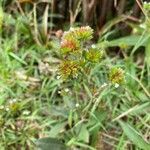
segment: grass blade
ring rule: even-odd
[[[132,127],[128,124],[121,121],[119,121],[119,123],[121,126],[123,130],[126,135],[136,146],[145,150],[149,150],[150,148],[150,144],[144,140],[140,134]]]

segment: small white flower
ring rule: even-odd
[[[12,100],[14,103],[18,101],[15,99]]]
[[[137,33],[138,31],[135,27],[133,30],[133,33]]]
[[[107,86],[107,83],[103,83],[103,85],[101,87],[103,88]]]
[[[116,87],[114,88],[118,88],[119,86],[119,84],[117,82],[114,86]]]
[[[146,25],[144,24],[140,24],[140,27],[144,29],[146,28]]]
[[[7,112],[10,110],[7,106],[6,109]]]
[[[58,94],[61,94],[61,91],[59,89]]]
[[[4,108],[3,104],[1,107],[0,105],[0,109],[4,109]]]
[[[29,115],[30,113],[30,111],[26,110],[24,112],[23,110],[23,115]]]
[[[75,107],[78,108],[80,106],[79,103],[76,103]]]
[[[96,48],[96,45],[94,44],[93,43],[91,47],[94,49]]]
[[[13,104],[14,103],[12,99],[11,101],[10,99],[9,104]]]
[[[90,26],[86,26],[85,28],[87,29],[91,29]]]
[[[70,31],[74,31],[74,28],[72,27],[71,26]]]
[[[60,79],[62,77],[58,75],[56,78],[56,79]]]
[[[17,100],[15,99],[13,99],[9,101],[9,104],[12,104],[17,102]]]
[[[72,77],[75,79],[79,78],[78,77],[78,74],[76,74]]]
[[[68,90],[70,89],[66,88],[63,90],[67,93],[70,91]]]

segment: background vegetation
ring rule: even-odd
[[[106,150],[114,149],[119,150],[139,150],[141,149],[150,150],[150,86],[150,28],[149,23],[150,4],[137,0],[54,0],[1,0],[0,3],[0,150],[20,150],[28,149],[57,150],[69,149]],[[104,55],[102,61],[90,66],[91,70],[83,74],[80,79],[72,79],[65,82],[59,77],[58,71],[60,63],[65,60],[60,51],[60,43],[63,31],[69,30],[70,27],[82,26],[89,25],[94,29],[94,38],[85,44],[88,46],[95,42],[97,48],[104,51]],[[126,82],[117,88],[109,80],[109,72],[113,66],[118,67],[123,69]]]

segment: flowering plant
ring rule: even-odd
[[[86,27],[71,28],[68,32],[65,32],[62,38],[61,43],[60,49],[63,57],[63,61],[61,63],[59,68],[60,74],[64,79],[71,78],[77,78],[77,77],[81,71],[82,73],[88,69],[88,70],[90,69],[89,66],[90,63],[99,63],[103,55],[103,50],[102,50],[95,46],[97,45],[87,46],[86,47],[86,42],[93,38],[93,29],[88,26],[84,26]]]
[[[59,73],[62,78],[66,80],[66,79],[71,78],[76,78],[80,75],[79,74],[89,73],[93,66],[93,64],[97,64],[101,61],[104,54],[104,53],[103,49],[95,45],[90,45],[86,43],[93,38],[93,29],[88,26],[84,26],[86,27],[69,28],[71,29],[67,32],[64,32],[64,34],[61,40],[60,50],[63,57],[63,59],[59,67]],[[110,69],[109,78],[112,84],[118,84],[118,85],[124,82],[124,73],[122,69],[117,67],[114,67]]]
[[[104,96],[108,95],[111,85],[115,86],[117,88],[120,84],[124,82],[124,73],[122,69],[117,67],[110,68],[110,71],[107,70],[107,64],[103,63],[102,59],[104,56],[104,52],[103,48],[97,45],[91,45],[90,41],[93,37],[93,29],[88,26],[83,27],[72,28],[67,32],[64,33],[61,40],[60,49],[62,60],[59,65],[58,70],[59,75],[57,77],[58,81],[61,81],[59,85],[57,95],[54,99],[54,103],[51,108],[51,114],[54,118],[55,115],[59,121],[52,129],[49,134],[53,137],[57,137],[56,135],[60,135],[56,145],[63,145],[60,142],[60,137],[65,140],[65,145],[72,149],[76,147],[84,148],[94,150],[95,145],[96,141],[95,136],[98,132],[100,128],[98,124],[97,120],[102,117],[101,122],[105,121],[106,115],[105,108],[102,107],[100,101]],[[48,138],[41,139],[38,141],[43,143],[47,141],[53,144],[54,139]],[[99,83],[100,77],[98,80],[97,78],[101,73],[101,78],[106,79],[106,83],[102,80],[103,83]],[[98,73],[92,73],[96,75],[96,77],[91,74],[95,69]],[[55,134],[56,127],[60,131]],[[107,75],[100,72],[109,72]],[[101,68],[93,69],[98,66]],[[107,76],[107,79],[103,77]],[[58,94],[60,99],[58,100]]]

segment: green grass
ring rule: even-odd
[[[65,148],[63,142],[70,149],[86,149],[93,150],[117,149],[115,150],[133,149],[138,150],[143,149],[147,150],[150,149],[149,139],[150,133],[150,61],[149,45],[150,39],[149,34],[149,29],[139,29],[139,32],[133,36],[125,37],[111,41],[107,40],[107,36],[101,40],[96,44],[101,48],[105,47],[105,56],[102,61],[93,67],[89,74],[84,74],[80,80],[76,79],[65,82],[60,78],[58,80],[58,71],[59,63],[63,60],[59,49],[60,41],[55,37],[49,40],[38,29],[39,24],[36,21],[35,17],[36,13],[34,8],[32,14],[23,16],[17,12],[14,16],[8,13],[0,12],[3,16],[0,40],[0,129],[0,150],[32,149],[36,149],[36,139],[47,137],[46,139],[41,139],[37,145],[43,150],[46,150],[57,145],[58,149]],[[116,88],[108,82],[108,75],[109,69],[113,66],[118,66],[124,69],[125,73],[126,83]],[[109,47],[113,47],[119,45],[123,57],[116,54],[112,57]],[[146,49],[142,52],[141,45]],[[48,26],[44,25],[44,32]],[[103,86],[105,82],[109,85]],[[47,16],[45,11],[44,17]],[[43,142],[45,145],[43,148]],[[51,150],[57,150],[53,148]]]

